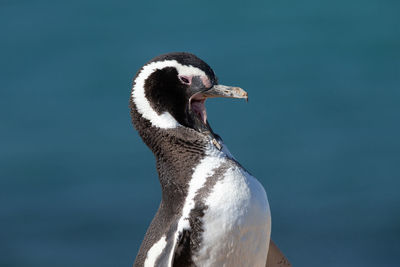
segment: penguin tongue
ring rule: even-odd
[[[205,98],[200,98],[202,99],[192,99],[191,103],[191,107],[192,109],[201,120],[206,126],[207,122],[207,115],[205,107]]]

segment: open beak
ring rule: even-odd
[[[225,97],[226,98],[244,98],[248,102],[248,96],[247,92],[242,89],[238,87],[234,87],[222,85],[215,85],[212,87],[198,92],[191,96],[189,100],[189,111],[193,112],[195,121],[195,127],[198,131],[208,133],[212,138],[214,144],[220,151],[221,147],[207,120],[207,114],[205,106],[205,102],[207,98]]]
[[[190,97],[189,102],[189,109],[193,111],[198,117],[201,121],[203,125],[207,126],[207,115],[205,107],[205,100],[208,98],[224,97],[227,98],[244,98],[248,102],[248,96],[247,92],[242,89],[238,87],[234,87],[222,85],[215,85],[212,87],[196,93]]]

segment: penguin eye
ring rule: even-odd
[[[190,84],[191,82],[191,81],[190,77],[186,76],[179,76],[180,81],[185,84]]]

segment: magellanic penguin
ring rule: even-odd
[[[139,70],[134,79],[130,103],[131,113],[133,124],[146,145],[152,150],[156,159],[156,166],[162,190],[162,199],[158,210],[148,229],[136,258],[134,266],[200,266],[252,266],[256,267],[273,266],[286,266],[287,261],[274,245],[274,253],[278,255],[276,261],[278,265],[267,264],[267,257],[270,245],[271,219],[269,205],[266,193],[262,185],[238,163],[230,153],[220,137],[215,134],[208,123],[205,102],[207,98],[223,97],[248,99],[247,93],[238,87],[220,85],[212,69],[202,60],[190,53],[170,53],[153,58]]]

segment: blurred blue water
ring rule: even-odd
[[[241,86],[249,92],[250,104],[229,100],[214,100],[208,102],[208,114],[214,130],[222,136],[237,159],[261,181],[268,191],[273,217],[273,237],[296,266],[397,266],[400,249],[400,126],[399,122],[400,110],[400,2],[387,0],[322,2],[313,0],[299,2],[279,1],[221,1],[217,2],[155,1],[142,2],[124,1],[43,1],[2,0],[0,4],[0,81],[0,266],[130,266],[160,199],[160,192],[152,155],[142,143],[130,123],[128,102],[131,80],[138,68],[153,56],[170,51],[188,51],[197,54],[213,67],[221,83]]]

